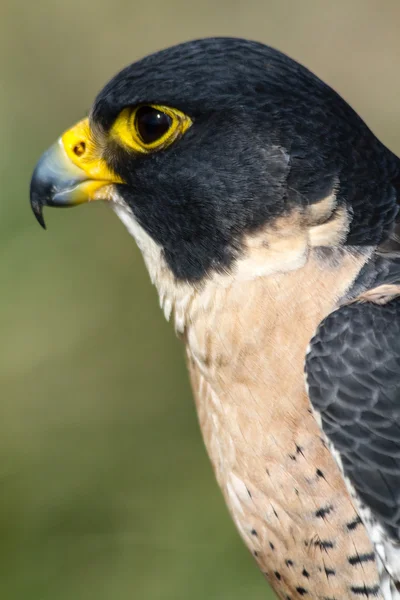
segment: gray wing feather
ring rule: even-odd
[[[358,496],[370,509],[392,540],[400,543],[400,299],[396,299],[383,306],[370,303],[355,303],[344,306],[331,314],[321,324],[313,340],[306,361],[306,370],[310,400],[315,410],[320,413],[323,430],[340,456],[345,474],[351,482]]]

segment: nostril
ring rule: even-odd
[[[82,157],[86,150],[86,145],[84,141],[81,141],[74,145],[73,150],[74,154],[78,157]]]

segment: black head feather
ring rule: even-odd
[[[399,160],[380,143],[360,118],[340,96],[305,68],[278,51],[259,43],[231,38],[212,38],[185,43],[151,55],[124,69],[109,82],[97,97],[91,115],[92,122],[107,131],[123,107],[145,103],[168,105],[180,109],[192,118],[194,124],[179,141],[164,151],[141,157],[116,152],[113,167],[128,184],[120,187],[121,194],[142,226],[163,248],[168,264],[178,279],[199,280],[213,270],[229,269],[240,252],[243,235],[256,230],[268,221],[289,211],[295,206],[306,206],[322,199],[336,187],[338,202],[347,204],[353,218],[346,243],[350,245],[374,245],[384,240],[397,214],[396,191],[399,169]]]

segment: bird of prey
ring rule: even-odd
[[[359,600],[363,598],[400,599],[400,253],[399,234],[400,160],[382,144],[342,98],[303,66],[268,46],[243,39],[213,38],[184,43],[151,55],[123,69],[99,92],[88,117],[67,131],[40,159],[31,181],[31,206],[43,227],[42,206],[67,206],[95,200],[107,200],[138,243],[164,311],[183,341],[202,433],[217,479],[239,533],[281,599]]]

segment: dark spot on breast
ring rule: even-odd
[[[358,554],[348,557],[348,562],[353,566],[367,562],[371,562],[375,561],[375,555],[372,551],[372,553],[368,553]]]
[[[277,519],[279,519],[278,513],[277,512],[273,506],[272,505],[272,509],[274,514]]]
[[[296,591],[301,595],[304,595],[308,593],[308,592],[305,588],[301,587],[296,587]]]
[[[294,488],[295,493],[298,497],[299,496],[299,492],[297,488]]]
[[[246,487],[249,497],[252,498],[252,495],[249,489],[247,488]]]
[[[293,562],[291,559],[287,559],[285,562],[286,566],[291,567],[292,567],[294,563]]]
[[[270,472],[268,468],[266,468],[266,472],[268,476],[270,476]]]
[[[288,455],[289,457],[292,461],[296,461],[297,459],[295,455],[291,454]]]
[[[314,546],[326,551],[329,549],[331,549],[334,547],[334,543],[332,541],[328,540],[317,540],[314,542]]]
[[[310,576],[309,572],[304,568],[302,572],[302,575],[307,578],[311,577]]]
[[[256,557],[260,556],[259,555],[258,551],[253,551],[254,556]]]
[[[352,593],[356,595],[362,595],[368,597],[372,596],[376,596],[379,594],[380,590],[380,585],[371,586],[367,586],[366,585],[362,586],[353,586],[350,588]]]
[[[322,507],[314,513],[317,518],[322,518],[324,519],[326,515],[328,515],[333,509],[333,505],[329,505],[325,507]]]
[[[336,573],[337,572],[333,569],[325,567],[326,568],[324,568],[327,579],[330,576],[334,576]]]
[[[256,536],[258,536],[257,531],[254,529],[251,530],[251,535]]]
[[[274,572],[275,577],[279,580],[281,580],[281,576],[279,572],[277,571]]]
[[[297,454],[302,454],[300,455],[304,456],[303,449],[301,446],[296,444],[296,450]]]
[[[357,528],[362,522],[361,518],[358,516],[353,520],[346,524],[348,530],[351,531]]]
[[[320,469],[316,469],[316,473],[317,477],[319,477],[325,479],[325,477],[323,473]]]

